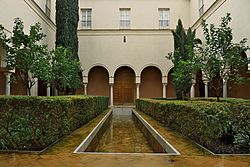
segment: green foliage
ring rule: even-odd
[[[98,115],[108,107],[108,97],[97,97],[75,96],[46,97],[10,96],[12,97],[3,96],[0,99],[0,150],[41,150],[62,137],[69,134],[71,132],[89,121]]]
[[[68,51],[69,50],[63,47],[58,47],[52,51],[51,54],[51,74],[49,80],[44,80],[53,86],[55,86],[59,91],[63,91],[67,87],[73,89],[75,89],[81,87],[82,85],[81,79],[79,73],[80,67],[81,69],[79,60],[71,58],[72,53]]]
[[[74,61],[79,61],[78,50],[78,37],[77,32],[79,17],[79,13],[78,0],[60,0],[56,1],[56,24],[57,28],[56,35],[56,47],[61,47],[61,46],[67,49],[72,54],[68,54],[66,55],[71,57],[69,58]],[[82,71],[79,64],[79,68],[74,68],[78,74],[79,75],[76,80],[76,85],[72,82],[69,87],[68,86],[67,84],[61,86],[55,85],[58,87],[64,87],[69,88],[69,93],[74,94],[76,88],[80,87],[79,86],[78,78],[82,78]],[[60,81],[56,83],[61,83],[61,81]],[[66,82],[70,82],[72,81],[68,81]]]
[[[173,82],[176,89],[176,94],[178,99],[184,99],[189,92],[190,89],[192,84],[192,73],[193,69],[192,62],[189,60],[185,60],[187,61],[180,60],[176,66],[174,67],[174,71],[172,75],[173,75]]]
[[[72,58],[79,60],[78,55],[78,39],[77,32],[79,17],[79,13],[78,0],[60,0],[56,1],[56,24],[57,28],[56,35],[56,46],[62,46],[66,48],[71,52],[72,52]]]
[[[250,135],[250,101],[241,100],[233,99],[225,99],[224,102],[216,102],[216,99],[210,99],[206,101],[198,99],[188,101],[166,100],[142,99],[138,99],[136,102],[136,108],[141,111],[146,113],[165,125],[175,130],[217,153],[233,153],[242,152],[249,153],[250,151],[249,139]]]
[[[209,26],[204,20],[202,24],[203,32],[205,37],[205,41],[204,46],[198,48],[198,54],[196,58],[196,62],[199,66],[203,72],[205,77],[210,84],[211,87],[216,91],[216,95],[218,100],[222,92],[223,83],[218,82],[214,85],[212,81],[215,77],[219,76],[225,81],[231,80],[236,82],[233,83],[237,83],[240,79],[240,70],[248,63],[247,60],[242,58],[242,53],[247,51],[250,48],[246,44],[246,39],[241,40],[239,43],[233,43],[233,38],[232,29],[228,26],[232,19],[229,13],[224,17],[222,17],[220,25],[217,28],[213,23]]]
[[[190,27],[186,33],[181,21],[179,18],[178,23],[178,24],[175,31],[171,31],[174,37],[174,47],[175,49],[173,53],[169,53],[168,59],[172,60],[174,64],[173,77],[173,82],[175,87],[177,98],[178,99],[184,99],[187,95],[190,90],[192,83],[191,84],[192,78],[192,73],[197,69],[196,65],[193,60],[194,54],[194,46],[201,42],[200,41],[200,40],[195,38],[195,31],[192,31]]]
[[[47,46],[39,44],[46,36],[41,32],[42,30],[40,23],[35,24],[30,27],[29,34],[24,34],[24,25],[20,18],[16,18],[14,22],[13,32],[11,37],[9,37],[5,34],[3,26],[0,26],[0,38],[7,53],[5,61],[6,61],[8,69],[17,69],[21,72],[18,74],[22,80],[23,84],[26,86],[29,91],[30,96],[30,90],[33,85],[37,82],[36,78],[46,79],[49,75],[49,59],[48,55]]]

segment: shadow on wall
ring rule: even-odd
[[[175,90],[173,82],[173,76],[172,78],[173,69],[171,69],[168,74],[168,79],[167,90],[166,94],[167,98],[175,98],[176,96]]]
[[[250,74],[248,70],[248,65],[245,65],[242,69],[240,73],[241,76],[247,79],[247,81],[242,83],[243,84],[234,84],[234,83],[229,81],[228,84],[229,89],[228,92],[228,97],[240,98],[249,99],[250,99]],[[243,53],[242,56],[242,58],[247,58],[247,57],[246,53]]]
[[[150,67],[147,67],[142,71],[141,76],[140,93],[140,97],[143,98],[162,98],[163,93],[162,92],[162,76],[161,72],[158,68],[153,66],[148,66]]]

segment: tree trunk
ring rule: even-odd
[[[219,100],[220,96],[217,95],[217,102],[220,102],[220,98]]]
[[[28,95],[31,96],[31,88],[28,87]]]

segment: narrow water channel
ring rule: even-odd
[[[108,128],[99,142],[99,144],[96,149],[96,152],[103,152],[122,153],[153,153],[153,150],[148,142],[140,130],[137,126],[132,119],[132,110],[129,108],[115,108],[113,111],[113,117],[111,123],[110,128]]]

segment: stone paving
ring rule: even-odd
[[[80,166],[87,167],[156,167],[225,167],[250,167],[250,156],[214,156],[203,150],[187,139],[176,133],[175,133],[168,129],[163,127],[155,121],[147,116],[141,113],[144,118],[164,137],[182,154],[179,156],[158,156],[141,154],[121,155],[95,155],[73,154],[74,150],[98,123],[107,112],[107,111],[95,119],[63,139],[58,143],[47,151],[40,155],[32,154],[11,153],[9,154],[4,153],[0,154],[0,167],[11,167],[13,166],[24,167],[76,167]]]

